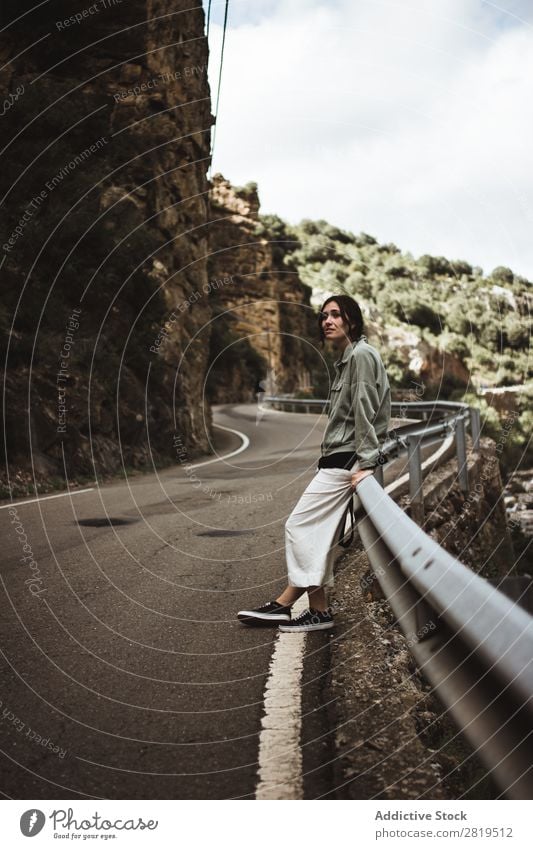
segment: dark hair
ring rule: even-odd
[[[339,310],[344,321],[348,323],[350,328],[348,335],[352,342],[357,340],[362,336],[364,328],[363,316],[359,304],[353,298],[347,295],[332,295],[325,300],[320,310],[318,318],[319,333],[321,342],[324,343],[325,337],[323,330],[323,324],[321,318],[321,314],[328,303],[335,301],[339,306]]]

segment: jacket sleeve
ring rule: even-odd
[[[374,468],[377,464],[379,453],[379,443],[374,426],[374,422],[380,406],[380,400],[376,377],[376,369],[373,356],[365,351],[361,351],[352,360],[352,372],[351,381],[356,450],[359,458],[358,464],[360,469],[367,469]]]

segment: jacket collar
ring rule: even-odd
[[[340,359],[333,364],[338,368],[339,368],[345,364],[354,348],[360,341],[367,341],[367,337],[365,335],[361,335],[359,339],[354,342],[347,345],[346,346]]]

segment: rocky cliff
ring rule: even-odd
[[[415,391],[418,398],[427,392],[430,397],[448,397],[448,393],[455,388],[467,388],[471,379],[470,372],[460,358],[451,352],[441,349],[421,338],[419,334],[410,329],[388,325],[386,320],[382,319],[374,324],[375,335],[382,340],[384,355],[393,378],[395,374],[404,388],[403,394],[407,393],[406,400],[417,400],[408,396]],[[396,391],[398,400],[402,397],[402,388]]]
[[[285,266],[274,236],[258,226],[257,190],[237,190],[219,175],[208,185],[211,119],[203,9],[199,0],[107,0],[78,11],[58,0],[40,5],[7,1],[2,7],[0,94],[6,145],[0,171],[0,192],[8,210],[0,238],[5,299],[0,319],[4,374],[7,473],[3,496],[59,485],[66,479],[108,475],[127,467],[148,468],[177,460],[174,445],[178,444],[182,461],[209,451],[210,402],[254,400],[256,390],[295,391],[308,385],[315,336],[309,289]]]
[[[259,200],[255,183],[240,189],[233,186],[218,173],[212,180],[209,272],[212,283],[210,295],[213,311],[211,346],[212,371],[208,379],[209,396],[216,402],[254,400],[258,382],[269,392],[284,393],[305,390],[311,383],[311,371],[317,360],[315,314],[310,304],[311,288],[302,283],[296,271],[288,269],[283,263],[286,244],[259,222]]]
[[[177,432],[191,457],[209,448],[204,423],[204,379],[209,348],[197,334],[210,318],[210,302],[197,296],[207,281],[207,177],[211,123],[204,16],[200,0],[110,0],[78,12],[70,2],[50,2],[32,10],[33,2],[2,4],[0,95],[6,149],[1,159],[0,192],[8,211],[2,229],[0,256],[5,297],[0,326],[5,371],[6,451],[15,484],[17,469],[30,469],[37,479],[96,473],[113,472],[124,466],[149,466],[173,458],[173,435]]]

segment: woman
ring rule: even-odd
[[[301,497],[285,525],[286,556],[288,572],[288,585],[276,599],[256,609],[241,610],[237,617],[246,625],[275,624],[284,632],[297,632],[333,628],[333,618],[327,604],[325,588],[333,585],[333,567],[336,554],[336,545],[342,532],[349,500],[358,483],[373,472],[378,463],[380,447],[386,436],[390,418],[390,389],[387,375],[378,351],[367,342],[363,332],[363,319],[359,304],[350,296],[340,295],[327,298],[319,314],[319,330],[321,342],[328,341],[340,355],[335,364],[335,378],[331,388],[328,421],[322,444],[317,473]],[[291,620],[291,607],[307,591],[310,608]]]

